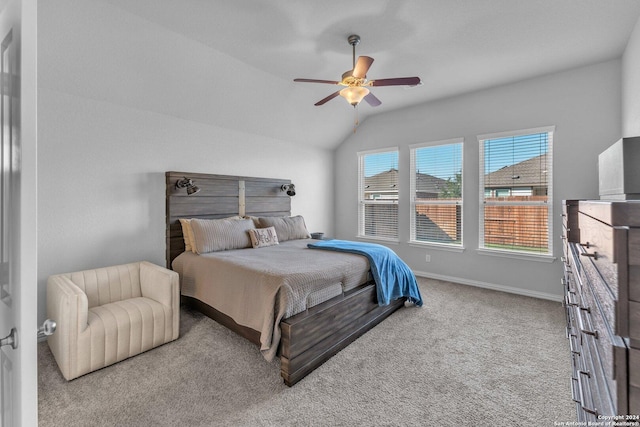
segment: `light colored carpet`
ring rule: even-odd
[[[39,343],[39,420],[41,426],[418,426],[552,426],[555,422],[575,421],[575,407],[571,399],[569,350],[564,334],[565,321],[562,306],[558,303],[444,282],[419,278],[425,306],[403,308],[343,350],[291,389],[281,382],[278,362],[267,363],[252,344],[201,314],[182,308],[180,339],[143,354],[68,382],[63,379],[46,343]]]

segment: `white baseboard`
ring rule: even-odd
[[[414,275],[422,277],[429,278],[456,283],[483,288],[510,293],[531,297],[548,300],[559,302],[563,301],[563,296],[559,295],[506,286],[489,283],[467,279],[424,272],[418,271],[414,271]]]

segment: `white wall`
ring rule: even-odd
[[[303,215],[311,231],[333,232],[333,152],[326,149],[306,147],[259,132],[264,117],[251,121],[256,113],[229,102],[229,95],[207,97],[229,120],[191,121],[180,118],[180,106],[191,105],[188,98],[196,93],[201,80],[213,85],[214,75],[195,81],[185,81],[185,75],[159,70],[160,76],[151,75],[144,58],[167,58],[167,46],[174,41],[184,70],[200,69],[187,61],[222,60],[224,55],[113,8],[103,2],[65,1],[39,1],[38,109],[38,318],[41,323],[46,315],[46,280],[49,275],[141,260],[165,265],[165,170],[291,179],[298,193],[292,200],[292,213]],[[230,66],[243,75],[253,70],[241,70],[242,64],[227,57],[230,63],[219,63],[218,68],[227,73]],[[92,74],[106,65],[111,69],[116,61],[118,76]],[[158,94],[168,89],[174,98],[174,108],[163,109],[166,98]],[[269,115],[287,114],[275,106]],[[108,44],[111,37],[117,43]]]
[[[639,19],[631,35],[622,60],[622,78],[623,92],[622,96],[623,108],[622,126],[623,128],[622,136],[627,137],[631,137],[640,136],[640,19]]]
[[[357,151],[397,146],[400,150],[400,176],[401,188],[399,206],[400,244],[391,246],[417,273],[482,286],[493,287],[546,298],[559,298],[562,292],[560,262],[546,263],[481,255],[477,253],[479,200],[478,181],[479,167],[477,135],[555,125],[553,152],[554,160],[554,176],[553,201],[556,207],[554,217],[554,255],[559,258],[561,253],[560,232],[561,200],[569,198],[598,198],[597,155],[620,137],[621,109],[620,60],[607,62],[472,93],[370,118],[360,125],[356,133],[338,148],[335,155],[336,181],[336,235],[341,238],[354,239],[357,231]],[[464,136],[464,253],[458,253],[433,249],[416,248],[407,244],[409,237],[409,144],[442,140]],[[431,263],[425,262],[425,254],[431,254]],[[421,90],[429,90],[427,82]]]

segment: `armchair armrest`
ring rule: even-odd
[[[160,303],[177,310],[179,307],[179,278],[178,273],[145,261],[140,263],[140,283],[142,296],[152,299]]]
[[[57,322],[57,330],[48,340],[49,345],[57,360],[67,360],[66,366],[60,366],[64,376],[68,378],[72,375],[71,371],[76,361],[76,352],[79,336],[88,326],[88,300],[86,294],[67,277],[62,275],[49,276],[47,283],[47,317]]]
[[[172,309],[173,317],[173,339],[177,338],[179,334],[180,290],[179,287],[179,276],[177,272],[159,266],[145,261],[140,262],[140,283],[142,296],[152,299]]]

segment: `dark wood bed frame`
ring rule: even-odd
[[[370,282],[289,318],[282,320],[280,324],[282,334],[279,350],[281,361],[281,374],[286,385],[292,386],[338,352],[404,305],[405,299],[393,301],[390,305],[381,307],[377,303],[375,284]],[[179,218],[203,218],[214,219],[238,215],[257,216],[283,216],[291,214],[291,199],[281,189],[281,185],[290,184],[289,180],[179,172],[166,172],[166,261],[169,269],[174,258],[184,251],[184,242]],[[240,325],[231,318],[199,300],[182,296],[184,301],[211,318],[259,346],[260,332]],[[184,177],[190,178],[202,190],[188,197],[185,189],[176,189],[175,182]]]

